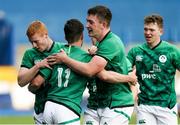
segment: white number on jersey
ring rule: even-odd
[[[66,79],[63,85],[62,80],[62,78],[63,68],[58,68],[58,87],[63,87],[61,86],[66,87],[68,86],[68,84],[71,70],[68,68],[65,70],[66,76],[65,74],[65,79]]]

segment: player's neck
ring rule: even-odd
[[[68,44],[72,46],[77,46],[81,47],[82,45],[82,41],[80,39],[79,41],[71,43]]]
[[[155,47],[159,44],[161,40],[159,38],[158,40],[153,42],[149,44],[148,44],[150,48],[154,48]]]
[[[52,48],[53,42],[51,38],[50,40],[49,36],[47,40],[48,40],[48,46],[47,50],[50,50],[51,46]]]
[[[108,29],[104,29],[104,30],[100,36],[101,37],[97,38],[97,41],[102,41],[109,32],[110,32],[110,28],[106,28]]]

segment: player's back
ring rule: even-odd
[[[74,109],[79,115],[81,111],[80,104],[82,97],[82,95],[87,85],[88,78],[73,71],[68,67],[64,64],[58,64],[54,66],[53,69],[49,83],[51,84],[51,88],[49,89],[48,96],[48,100],[51,101],[62,104],[69,108]],[[79,47],[75,46],[71,46],[65,45],[63,48],[63,49],[68,55],[69,56],[74,59],[83,62],[89,62],[91,58],[91,57],[88,53],[84,51]]]

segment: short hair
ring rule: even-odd
[[[81,35],[83,34],[84,28],[83,24],[78,20],[76,19],[71,19],[67,21],[64,26],[65,39],[69,42],[67,43],[71,43],[75,42],[79,40]]]
[[[157,14],[151,14],[153,15],[146,16],[144,19],[144,24],[154,23],[158,23],[156,24],[161,28],[163,28],[163,20],[162,16],[161,16]]]
[[[97,16],[100,20],[101,21],[106,21],[107,23],[107,25],[109,28],[112,17],[112,14],[109,8],[106,7],[101,5],[99,5],[94,7],[93,7],[89,9],[88,8],[88,13],[87,11],[88,15],[97,15]]]
[[[48,31],[44,23],[40,21],[36,20],[38,21],[33,21],[29,26],[26,32],[26,35],[30,38],[31,37],[36,33],[40,34],[41,35],[48,34]]]

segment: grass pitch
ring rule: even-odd
[[[0,124],[34,124],[34,121],[32,116],[0,116]]]

